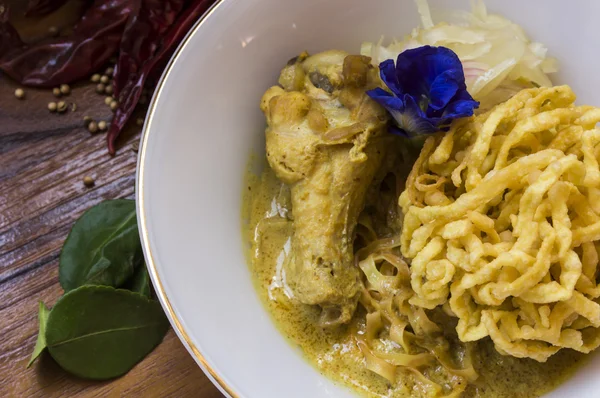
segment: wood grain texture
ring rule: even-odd
[[[118,198],[132,198],[134,194],[134,178],[137,156],[130,148],[139,139],[139,126],[130,126],[120,143],[117,155],[111,158],[107,153],[104,133],[92,135],[83,127],[83,116],[88,115],[98,120],[109,120],[111,112],[104,103],[104,97],[94,93],[94,85],[84,83],[73,88],[73,93],[62,100],[77,104],[77,110],[61,114],[49,113],[47,103],[56,99],[49,90],[26,89],[26,100],[17,100],[14,95],[16,85],[0,73],[0,337],[0,397],[222,397],[189,355],[171,329],[160,346],[125,376],[108,382],[94,382],[78,379],[61,370],[49,356],[45,355],[28,370],[26,365],[33,349],[37,333],[37,302],[41,299],[51,307],[63,293],[58,281],[58,255],[67,234],[75,220],[87,209],[103,200]],[[86,188],[81,181],[87,174],[96,180],[94,188]]]

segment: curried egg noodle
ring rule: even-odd
[[[490,336],[499,352],[517,357],[527,357],[543,362],[563,347],[586,353],[600,346],[600,287],[597,282],[600,232],[600,172],[598,161],[600,154],[600,131],[594,127],[600,119],[600,108],[574,105],[575,95],[568,86],[523,90],[510,99],[485,113],[455,124],[448,133],[428,138],[418,160],[414,165],[399,201],[404,217],[401,239],[402,255],[411,260],[410,284],[414,293],[406,302],[416,308],[431,309],[440,306],[459,320],[456,329],[461,342],[471,342]],[[361,264],[370,283],[369,274]]]

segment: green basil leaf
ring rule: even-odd
[[[88,379],[103,380],[120,376],[127,372],[140,361],[161,342],[169,327],[169,323],[159,303],[134,292],[105,286],[82,286],[67,293],[56,303],[48,318],[46,333],[46,342],[50,354],[63,369],[77,376]]]
[[[133,275],[137,265],[136,261],[141,257],[141,248],[136,219],[135,200],[111,200],[100,203],[88,210],[77,220],[68,236],[61,252],[59,264],[59,276],[60,284],[66,292],[84,285],[102,285],[119,287]]]
[[[48,318],[50,311],[41,300],[39,303],[38,315],[39,325],[39,330],[35,347],[30,360],[27,365],[28,369],[33,363],[42,353],[47,347],[45,335],[46,327]]]
[[[151,288],[151,284],[149,274],[145,264],[143,262],[142,265],[137,268],[132,278],[123,287],[123,288],[131,291],[136,292],[146,297],[151,298],[152,292]]]

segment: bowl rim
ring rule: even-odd
[[[135,194],[138,229],[148,272],[158,299],[178,338],[191,356],[206,376],[226,397],[241,398],[241,394],[237,392],[211,364],[194,342],[183,326],[182,322],[176,314],[164,288],[150,242],[147,218],[147,207],[144,192],[146,168],[145,166],[150,132],[160,97],[164,94],[165,84],[171,73],[174,65],[179,59],[191,40],[210,17],[224,5],[234,4],[235,0],[214,0],[213,4],[200,16],[181,41],[170,58],[158,82],[150,102],[141,131],[138,153],[135,181]],[[554,394],[567,380],[562,383],[544,394]],[[569,376],[569,379],[573,379],[577,373],[581,372],[583,366],[579,365],[577,371]],[[584,358],[587,362],[591,358],[591,354]]]
[[[226,0],[216,0],[199,18],[183,39],[171,57],[160,78],[149,105],[142,131],[139,146],[136,172],[135,191],[138,229],[144,255],[151,280],[158,298],[176,334],[187,350],[211,382],[224,394],[229,397],[236,398],[241,397],[225,381],[211,365],[202,353],[196,346],[189,335],[184,329],[173,308],[165,291],[157,269],[149,239],[146,214],[146,201],[144,195],[146,150],[156,106],[173,66],[192,38],[204,23]]]

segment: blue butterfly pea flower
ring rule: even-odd
[[[450,49],[443,47],[422,46],[418,48],[407,50],[398,55],[395,65],[392,59],[384,61],[379,65],[381,79],[390,91],[379,88],[367,91],[368,95],[385,108],[395,120],[396,126],[392,127],[392,132],[411,137],[418,135],[433,133],[442,130],[447,130],[452,120],[473,115],[475,109],[479,107],[479,102],[475,101],[467,91],[462,64],[456,54]]]

